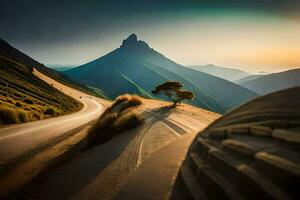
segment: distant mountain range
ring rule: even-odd
[[[198,65],[188,66],[188,67],[196,70],[202,72],[227,80],[233,82],[240,79],[250,76],[251,74],[238,69],[229,68],[217,66],[212,64],[208,64],[210,65]]]
[[[274,73],[266,75],[260,75],[247,77],[236,82],[238,83],[242,86],[256,92],[260,94],[266,94],[285,89],[300,86],[300,69],[292,69],[294,70],[283,71],[285,72]]]
[[[125,93],[135,93],[149,98],[153,98],[151,92],[155,86],[168,80],[180,81],[184,84],[184,88],[193,91],[197,97],[191,103],[194,105],[208,109],[216,112],[223,113],[227,110],[237,106],[257,96],[257,94],[236,84],[220,78],[179,65],[151,48],[146,42],[137,39],[137,35],[133,34],[124,40],[121,46],[106,55],[79,67],[62,72],[75,80],[93,87],[99,88],[110,98],[114,98],[119,95]]]
[[[256,75],[248,73],[238,69],[234,69],[217,66],[210,64],[209,65],[187,66],[190,68],[221,78],[225,79],[240,85],[261,95],[270,93],[289,88],[293,87],[300,86],[300,69],[295,69],[277,73],[267,74],[263,71]]]
[[[263,75],[250,75],[248,76],[234,81],[234,82],[241,85],[241,84],[249,81],[254,80],[258,78],[265,76]]]

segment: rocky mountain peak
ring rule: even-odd
[[[149,45],[145,42],[137,39],[137,35],[135,34],[131,34],[128,38],[124,39],[121,46],[122,49],[132,50],[136,50],[144,52],[144,51],[149,50],[150,50],[150,49]]]

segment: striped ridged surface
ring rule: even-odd
[[[220,119],[198,135],[192,144],[185,160],[181,167],[178,177],[179,190],[184,198],[193,199],[300,199],[300,111],[296,104],[292,114],[287,114],[284,110],[284,103],[281,108],[276,110],[276,114],[272,115],[272,111],[265,112],[265,117],[258,117],[254,114],[248,113],[243,116],[243,121],[236,118],[231,118],[224,115],[225,120]],[[236,114],[239,109],[228,114],[229,115]],[[288,103],[288,97],[285,97],[285,102]],[[228,124],[228,118],[232,121]],[[297,91],[300,96],[299,87]]]

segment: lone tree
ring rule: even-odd
[[[194,97],[194,93],[190,91],[186,90],[181,90],[181,89],[183,86],[183,84],[179,82],[173,81],[168,81],[166,82],[155,87],[155,88],[152,92],[153,94],[158,95],[162,94],[168,96],[168,98],[172,100],[173,101],[173,105],[174,107],[179,103],[184,100],[192,100]]]

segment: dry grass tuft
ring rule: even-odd
[[[19,110],[16,110],[17,114],[18,114],[19,122],[26,122],[31,121],[32,117],[30,112],[25,111],[21,109],[17,109]]]
[[[139,106],[143,103],[142,97],[138,96],[139,95],[134,95],[124,94],[126,95],[121,95],[116,98],[115,101],[111,107],[111,111],[118,112],[122,112],[130,108],[133,108]]]
[[[32,116],[33,120],[39,120],[43,119],[43,116],[40,112],[36,111],[32,111]]]
[[[119,95],[115,100],[115,104],[121,103],[125,101],[128,101],[131,97],[131,95],[129,94],[122,94],[124,95]]]
[[[127,104],[130,106],[128,107],[140,106],[143,102],[142,97],[141,97],[137,95],[132,95],[131,97],[127,102]]]
[[[22,109],[16,109],[9,107],[5,106],[1,106],[0,109],[0,124],[9,124],[25,122],[31,121],[33,120],[32,113],[24,110]]]
[[[50,115],[51,117],[56,116],[60,115],[59,114],[59,111],[56,109],[52,107],[50,107],[46,109],[43,114],[46,115]]]
[[[134,108],[136,108],[142,104],[142,98],[136,95],[130,95],[126,94],[118,97],[116,99],[112,106],[106,109],[106,110],[91,129],[88,135],[88,148],[107,141],[118,134],[134,128],[138,126],[142,121],[141,115],[134,111]]]
[[[125,95],[120,95],[116,98],[114,102],[111,106],[111,108],[117,107],[116,106],[121,104],[122,103],[126,102],[131,98],[129,94],[123,94]]]
[[[11,124],[20,122],[18,120],[18,116],[16,112],[12,109],[8,107],[2,106],[0,108],[0,124]]]
[[[123,114],[116,118],[112,125],[114,129],[120,132],[123,130],[128,130],[136,127],[136,125],[140,124],[142,122],[141,117],[140,115],[133,111],[131,111]]]
[[[88,135],[88,146],[90,147],[96,145],[96,144],[104,142],[110,139],[111,137],[112,125],[115,120],[116,120],[117,116],[117,114],[115,113],[107,113],[109,114],[102,115],[98,120],[90,131]]]

